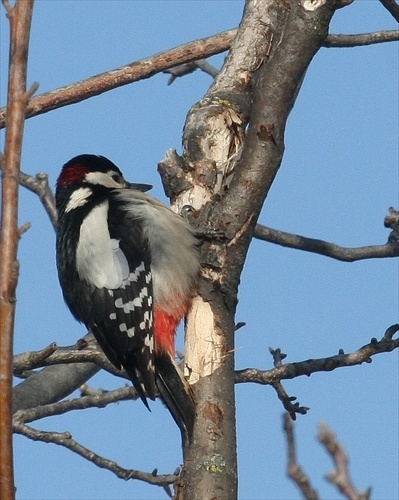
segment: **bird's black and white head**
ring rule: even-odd
[[[115,164],[103,156],[99,156],[91,154],[82,154],[71,159],[64,165],[57,181],[56,190],[56,196],[57,210],[66,213],[85,205],[94,197],[103,196],[111,190],[120,189],[135,189],[144,192],[149,190],[152,186],[145,184],[134,184],[130,183],[125,180],[121,171]]]

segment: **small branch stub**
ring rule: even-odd
[[[323,6],[326,2],[326,0],[301,0],[303,1],[301,3],[305,11],[314,11],[318,9]]]

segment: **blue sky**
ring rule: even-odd
[[[398,207],[398,47],[397,43],[350,49],[322,49],[313,60],[288,123],[284,161],[265,205],[259,222],[272,227],[349,246],[383,244],[389,235],[382,222],[389,206]],[[255,241],[250,249],[241,282],[237,320],[247,323],[236,335],[236,365],[239,370],[246,367],[272,368],[268,347],[279,347],[288,355],[287,362],[333,355],[341,348],[350,353],[374,337],[380,338],[388,326],[398,321],[398,260],[371,260],[351,264]],[[243,1],[37,0],[33,17],[28,83],[40,82],[39,94],[184,43],[237,26],[241,17]],[[63,163],[76,154],[93,153],[106,155],[120,167],[129,180],[154,184],[153,194],[166,202],[156,168],[168,148],[181,149],[182,129],[187,111],[206,91],[212,79],[199,71],[168,86],[165,74],[32,119],[26,122],[22,169],[31,174],[46,170],[53,186]],[[318,421],[326,421],[349,451],[352,476],[359,490],[372,486],[374,500],[395,500],[398,494],[398,351],[375,357],[373,363],[286,382],[286,391],[311,409],[307,415],[298,417],[296,425],[299,459],[323,498],[339,498],[334,489],[323,478],[333,465],[315,439]],[[125,467],[150,471],[157,467],[160,473],[172,472],[181,462],[179,430],[160,403],[153,404],[151,414],[139,403],[126,402],[99,410],[89,410],[33,423],[40,430],[70,430],[77,441]],[[32,193],[21,190],[20,223],[31,221],[32,227],[22,238],[19,255],[21,265],[15,339],[15,352],[39,349],[54,341],[61,345],[72,344],[85,333],[63,304],[55,268],[54,233],[38,200]],[[137,482],[125,482],[57,446],[36,443],[16,435],[15,448],[18,499],[165,499],[163,490]],[[272,388],[245,384],[237,387],[237,411],[240,499],[300,499],[299,493],[285,476],[286,448],[281,430],[283,410]],[[357,33],[398,27],[377,0],[358,0],[353,5],[336,12],[330,31],[334,33]],[[8,43],[8,26],[3,9],[1,15],[1,103],[5,104]],[[109,389],[121,383],[107,374],[98,374],[89,385]],[[221,66],[223,55],[211,59],[212,64]]]

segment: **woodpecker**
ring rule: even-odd
[[[145,193],[153,186],[128,183],[117,166],[103,156],[84,154],[73,158],[63,166],[56,185],[56,204],[58,219],[56,248],[58,274],[65,302],[75,318],[91,330],[108,359],[119,369],[124,368],[144,404],[149,409],[147,398],[154,400],[158,391],[182,432],[183,440],[191,438],[195,411],[194,402],[190,386],[175,361],[175,337],[177,326],[187,312],[195,287],[199,266],[195,238],[185,220],[156,199]]]

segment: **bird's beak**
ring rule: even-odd
[[[152,189],[153,187],[152,185],[136,183],[130,183],[126,181],[126,187],[128,188],[137,190],[142,192],[146,192]]]

